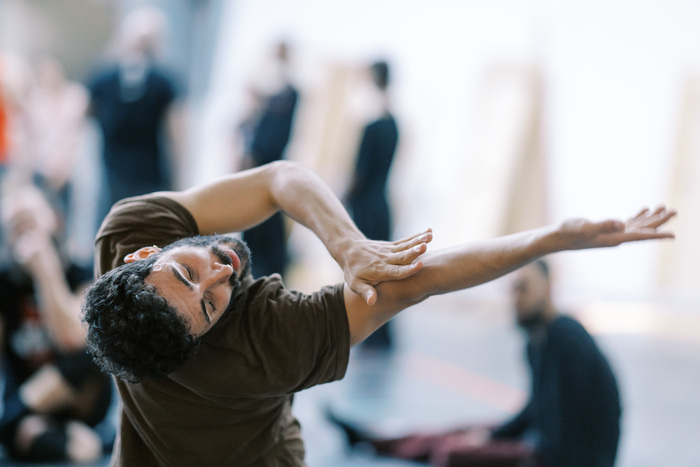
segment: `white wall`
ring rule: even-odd
[[[321,83],[326,65],[335,62],[359,63],[383,54],[391,58],[395,66],[394,96],[405,142],[410,141],[393,181],[393,193],[401,193],[397,231],[401,235],[430,225],[436,230],[436,247],[464,239],[467,233],[453,222],[456,216],[470,216],[459,209],[463,204],[465,172],[477,157],[478,126],[486,75],[496,65],[538,64],[545,76],[545,145],[549,179],[549,210],[552,222],[571,216],[596,218],[629,216],[643,206],[666,202],[670,161],[673,156],[682,79],[700,63],[700,3],[688,1],[515,1],[445,1],[357,0],[353,2],[327,2],[319,0],[242,0],[226,3],[210,98],[204,109],[200,152],[209,157],[192,176],[197,181],[230,169],[229,136],[240,105],[242,87],[271,42],[284,35],[295,43],[300,83],[308,89]],[[653,298],[659,296],[655,273],[659,250],[655,244],[627,245],[614,251],[564,253],[556,258],[562,292],[568,296],[596,294],[613,298]]]

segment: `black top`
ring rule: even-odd
[[[387,181],[398,142],[398,128],[395,120],[391,114],[370,123],[365,127],[357,158],[353,181],[347,199],[348,207],[358,228],[369,238],[376,240],[391,240],[391,213],[386,194]]]
[[[532,377],[532,390],[529,401],[522,411],[511,420],[495,431],[494,438],[527,438],[535,441],[538,453],[548,465],[593,467],[613,466],[616,455],[619,437],[621,408],[618,387],[610,365],[591,337],[581,324],[569,317],[561,316],[550,323],[541,339],[530,339],[527,348],[527,355]]]
[[[3,345],[2,352],[6,357],[14,377],[20,384],[44,364],[54,362],[58,357],[58,353],[46,328],[39,306],[35,297],[34,285],[32,279],[15,266],[11,266],[4,270],[0,271],[0,317],[4,322],[3,334],[0,338]],[[76,265],[72,265],[66,269],[66,278],[70,287],[74,292],[80,286],[90,282],[93,276],[93,271],[91,267],[80,267]]]
[[[91,100],[91,111],[101,130],[103,139],[103,160],[108,181],[114,190],[119,190],[119,194],[113,194],[112,204],[122,198],[170,188],[168,161],[166,159],[162,132],[168,109],[179,93],[173,78],[166,71],[153,67],[149,68],[142,84],[129,88],[122,86],[119,68],[115,66],[96,74],[88,84]]]
[[[298,93],[294,87],[287,85],[279,92],[269,98],[255,127],[251,142],[250,153],[257,167],[283,158],[283,152],[290,138],[294,114],[298,98]]]
[[[357,158],[355,170],[355,185],[351,194],[351,198],[358,198],[378,196],[384,196],[388,177],[398,141],[398,130],[395,119],[390,115],[371,122],[365,127]]]

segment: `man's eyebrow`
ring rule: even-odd
[[[173,266],[171,266],[171,270],[176,278],[184,284],[190,289],[194,289],[191,283],[183,277],[177,269]]]

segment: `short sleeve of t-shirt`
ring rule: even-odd
[[[115,204],[103,222],[96,237],[95,271],[98,276],[124,263],[124,256],[137,250],[142,247],[155,245],[161,248],[180,239],[198,234],[198,228],[192,215],[183,206],[169,198],[152,194],[126,199]]]
[[[281,394],[290,394],[319,384],[341,379],[345,373],[349,357],[349,327],[344,301],[342,284],[325,288],[310,295],[285,289],[279,276],[275,275],[259,285],[260,290],[252,301],[249,310],[260,310],[248,319],[251,347],[260,357],[261,363],[266,369],[266,373],[270,375],[271,390]]]

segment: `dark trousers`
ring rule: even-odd
[[[489,440],[482,444],[475,444],[469,440],[467,435],[468,431],[457,430],[440,434],[417,434],[395,439],[375,440],[370,443],[378,454],[401,459],[425,462],[438,467],[543,467],[537,460],[535,453],[531,447],[517,440]]]

